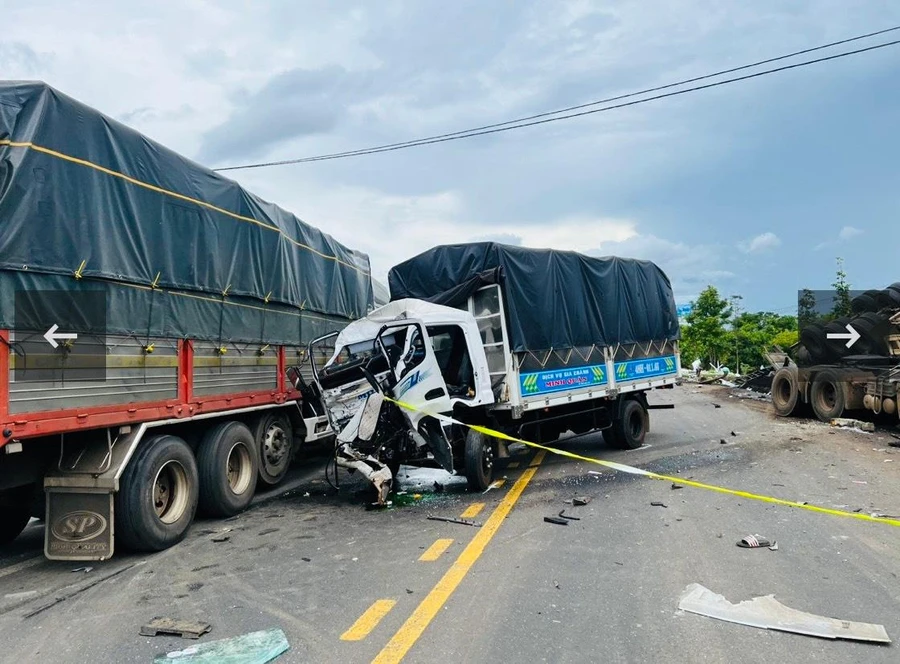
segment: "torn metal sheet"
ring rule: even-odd
[[[211,624],[200,621],[192,621],[178,620],[166,617],[156,617],[149,623],[141,627],[140,634],[144,636],[175,635],[184,638],[197,639],[204,634],[211,630]]]
[[[378,493],[378,505],[385,505],[391,490],[393,477],[389,468],[371,455],[365,455],[348,443],[340,446],[336,458],[338,464],[345,468],[358,471],[375,486]]]
[[[282,629],[271,629],[246,634],[237,637],[208,642],[158,656],[154,660],[154,664],[165,664],[173,662],[186,662],[192,664],[265,664],[272,661],[288,650],[290,646]]]
[[[681,597],[678,607],[682,610],[716,619],[764,629],[769,629],[831,639],[843,639],[882,643],[891,643],[883,625],[840,620],[816,615],[784,606],[771,595],[759,597],[733,604],[723,596],[715,593],[697,583],[688,585]]]

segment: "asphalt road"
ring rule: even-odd
[[[501,471],[506,484],[483,495],[465,492],[464,485],[438,476],[445,490],[436,493],[430,473],[411,472],[391,510],[371,512],[362,508],[362,483],[343,474],[340,494],[325,485],[322,458],[312,457],[293,472],[287,495],[283,489],[261,497],[250,511],[228,521],[198,521],[184,543],[157,555],[118,555],[87,573],[70,571],[83,565],[46,561],[41,556],[42,527],[36,523],[0,555],[0,661],[139,662],[198,643],[171,637],[141,637],[138,629],[155,616],[208,621],[213,627],[201,643],[277,626],[284,630],[292,647],[278,662],[498,661],[559,662],[742,661],[895,662],[898,647],[829,640],[753,628],[677,611],[679,597],[689,583],[700,583],[734,602],[770,594],[792,608],[837,618],[883,624],[893,639],[900,637],[900,528],[765,503],[615,472],[586,462],[526,451]],[[887,431],[871,434],[833,429],[815,422],[774,419],[764,403],[731,397],[726,389],[688,385],[651,394],[651,403],[675,403],[676,409],[652,411],[652,428],[643,449],[627,452],[610,450],[596,434],[559,441],[561,449],[718,485],[842,510],[900,514],[900,451]],[[736,548],[741,536],[756,533],[778,541],[778,551]],[[426,520],[427,515],[464,516],[481,527]],[[562,510],[581,519],[563,527],[542,521]],[[566,505],[573,496],[590,496],[587,506]]]

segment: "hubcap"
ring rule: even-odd
[[[244,443],[239,442],[234,445],[229,453],[227,464],[227,478],[231,491],[238,495],[245,493],[249,488],[252,478],[252,466],[249,451]]]
[[[188,484],[187,475],[183,466],[178,461],[170,460],[163,465],[158,472],[155,479],[153,493],[154,509],[158,518],[164,523],[169,524],[174,523],[180,519],[185,512],[188,502]]]
[[[287,442],[285,432],[280,425],[274,424],[267,429],[263,444],[263,455],[266,468],[270,473],[279,470],[286,460],[287,450]]]

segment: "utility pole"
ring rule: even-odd
[[[735,345],[736,363],[735,372],[737,375],[741,375],[739,356],[739,338],[737,332],[737,323],[740,307],[739,301],[743,299],[741,295],[733,295],[729,298],[731,303],[733,317],[732,326],[735,339]]]

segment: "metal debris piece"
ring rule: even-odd
[[[720,620],[755,627],[831,639],[844,639],[884,643],[891,643],[883,625],[840,620],[816,615],[787,607],[774,599],[774,595],[761,596],[735,604],[697,583],[687,586],[678,604],[678,609]]]
[[[727,443],[725,439],[724,439],[720,439],[719,443],[722,445],[728,444]]]
[[[559,512],[558,516],[561,518],[571,520],[580,520],[580,517],[569,516],[565,515],[565,510],[563,510]]]
[[[569,521],[565,519],[556,517],[549,516],[545,516],[543,520],[546,522],[559,525],[568,525]]]
[[[713,403],[714,408],[719,409],[717,408],[721,408],[721,405],[717,403]]]
[[[650,503],[652,505],[650,506],[667,508],[667,505],[662,502],[655,501]]]
[[[734,437],[738,435],[735,431],[731,431],[731,436],[733,436]]]
[[[220,536],[211,538],[211,541],[214,542],[218,543],[225,542],[230,540],[230,536],[228,535],[222,535]]]
[[[246,634],[236,637],[208,642],[158,656],[154,660],[154,664],[170,664],[174,662],[185,662],[191,664],[210,664],[226,662],[240,662],[244,664],[265,664],[272,661],[291,648],[282,629],[271,629]]]
[[[196,639],[211,630],[211,624],[200,621],[190,621],[178,620],[167,617],[155,617],[148,624],[141,627],[140,634],[144,636],[173,635],[183,638]]]
[[[572,499],[572,506],[582,506],[586,505],[591,501],[591,497],[587,496],[579,496],[581,497],[576,497]]]
[[[482,524],[473,521],[462,519],[453,518],[437,516],[428,516],[427,519],[432,520],[471,526],[478,527]]]
[[[773,551],[777,551],[778,550],[778,546],[777,542],[775,542],[769,547],[769,550]]]
[[[673,490],[683,489],[684,488],[683,485],[672,483],[671,488]]]
[[[302,557],[301,560],[305,562],[311,562],[311,559],[307,557]]]
[[[80,567],[72,569],[71,572],[77,572],[90,573],[94,568],[90,566],[82,566],[84,567]]]
[[[837,427],[858,429],[865,432],[874,432],[875,428],[874,423],[855,419],[845,418],[832,418],[829,423],[833,427]]]

